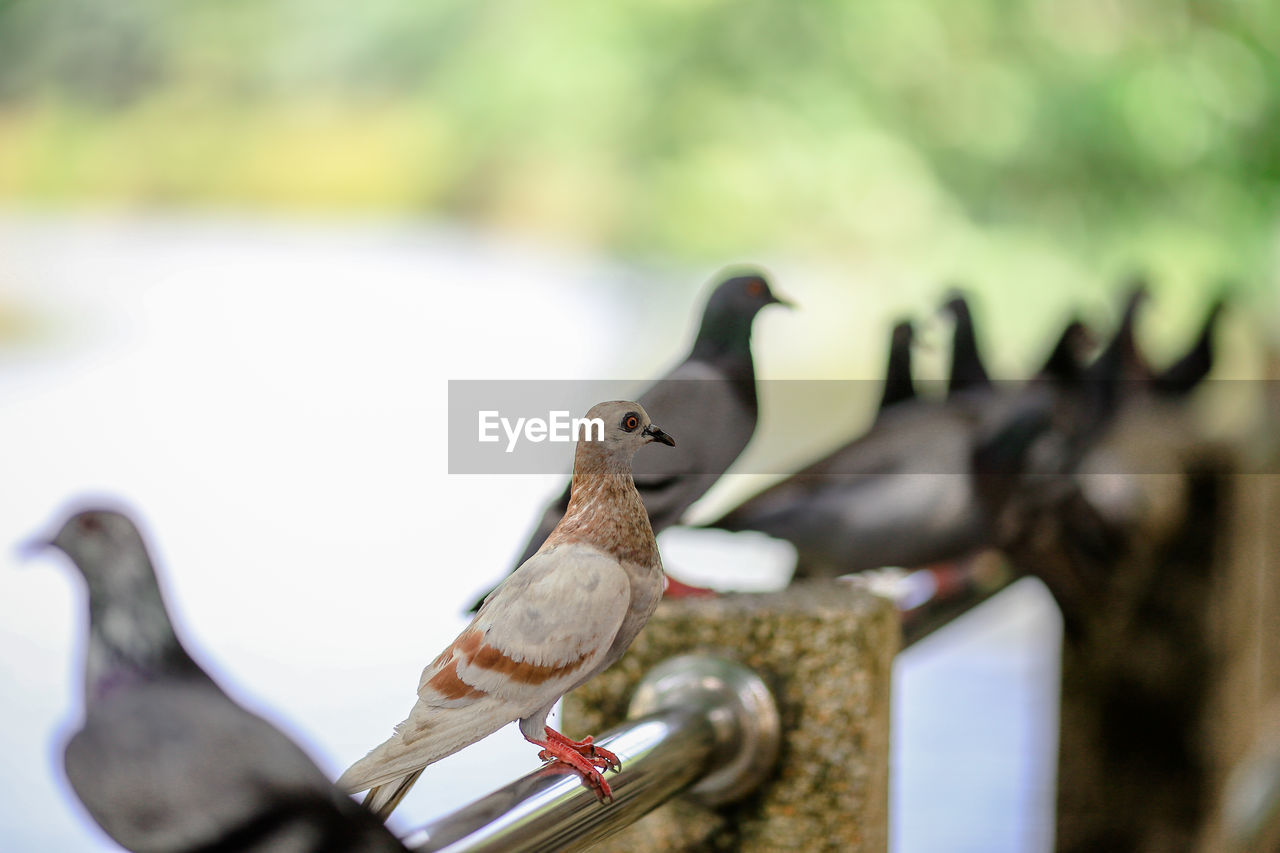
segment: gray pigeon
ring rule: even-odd
[[[744,269],[722,281],[709,297],[693,347],[686,358],[636,400],[682,442],[670,453],[640,455],[634,463],[634,479],[656,533],[678,522],[688,508],[711,488],[743,451],[752,436],[759,416],[754,367],[750,344],[753,321],[760,309],[771,304],[792,305],[772,292],[763,274]],[[547,506],[512,571],[535,554],[563,516],[571,493],[568,483],[561,495]],[[483,597],[470,608],[475,612],[483,601]]]
[[[978,348],[972,314],[966,298],[960,292],[954,292],[942,306],[942,310],[951,313],[955,320],[952,358],[947,391],[948,397],[978,389],[990,389],[991,382]]]
[[[118,511],[90,510],[73,515],[50,541],[36,543],[60,548],[80,570],[89,588],[89,632],[86,657],[84,724],[65,747],[65,769],[72,788],[93,819],[124,849],[154,853],[166,851],[257,851],[279,853],[314,851],[406,851],[405,847],[367,811],[336,789],[307,755],[282,732],[231,700],[188,654],[172,627],[145,544],[135,525]]]
[[[969,474],[972,437],[1000,412],[1005,401],[992,387],[978,352],[971,315],[964,297],[955,293],[942,307],[955,316],[952,368],[946,403],[913,396],[882,407],[870,431],[746,501],[708,526],[732,531],[755,530],[789,541],[797,548],[796,577],[831,576],[884,566],[921,566],[977,549],[989,539],[987,519],[975,498]],[[895,330],[884,400],[910,364],[899,356],[899,330]]]
[[[963,399],[945,403],[921,399],[893,407],[878,418],[867,433],[744,502],[708,526],[731,531],[756,530],[791,542],[797,549],[796,577],[828,577],[883,566],[922,566],[979,548],[987,539],[986,519],[975,499],[968,472],[971,438],[988,416],[985,406],[976,406]]]
[[[1197,336],[1191,347],[1181,356],[1163,370],[1152,376],[1152,386],[1155,393],[1167,397],[1182,397],[1190,393],[1211,371],[1214,361],[1214,334],[1220,315],[1227,303],[1227,295],[1224,291],[1210,303]]]
[[[884,384],[877,417],[883,414],[892,407],[916,398],[912,368],[912,355],[911,351],[914,341],[914,328],[911,322],[904,320],[895,324],[892,331]]]

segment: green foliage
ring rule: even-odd
[[[902,258],[961,272],[989,260],[993,245],[1072,255],[1084,270],[1143,260],[1154,243],[1168,262],[1255,275],[1272,239],[1280,168],[1280,5],[1257,2],[1038,0],[905,3],[889,0],[799,3],[649,0],[601,3],[513,0],[373,0],[358,4],[328,0],[10,0],[0,16],[0,197],[28,202],[254,206],[404,212],[512,227],[629,252],[717,260],[771,252],[839,258]]]

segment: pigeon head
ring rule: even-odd
[[[1062,339],[1077,357],[1081,359],[1087,356],[1090,349],[1098,344],[1097,336],[1091,328],[1081,321],[1077,319],[1069,322],[1062,332]]]
[[[610,401],[597,404],[590,409],[586,416],[588,420],[599,420],[603,425],[603,437],[595,428],[588,428],[579,444],[579,448],[589,448],[593,454],[617,458],[628,462],[637,450],[647,444],[656,442],[675,447],[675,440],[652,423],[651,419],[639,403],[628,401]]]
[[[892,330],[889,356],[883,389],[878,411],[882,412],[890,407],[914,398],[915,392],[911,363],[912,359],[911,350],[915,335],[913,323],[905,320],[896,323]]]
[[[959,321],[971,319],[971,311],[967,299],[960,291],[952,289],[947,295],[940,309],[942,312],[951,314],[953,318]]]
[[[193,664],[175,635],[145,543],[135,524],[123,513],[105,509],[88,509],[72,515],[52,538],[39,543],[65,552],[84,578],[89,592],[90,639],[86,664],[86,678],[90,696],[99,696],[120,684],[119,672],[189,671]]]
[[[589,424],[577,444],[569,503],[559,523],[542,545],[543,550],[564,542],[586,541],[642,566],[661,566],[646,508],[634,483],[631,461],[636,451],[648,444],[657,442],[674,447],[676,442],[654,424],[639,402],[610,401],[595,405],[587,413],[587,420],[598,419],[604,429]]]
[[[1095,373],[1114,379],[1146,379],[1150,374],[1150,369],[1137,347],[1135,329],[1138,313],[1150,299],[1150,290],[1145,278],[1139,275],[1132,275],[1125,285],[1126,296],[1122,315],[1115,331],[1106,348],[1095,361]]]
[[[143,550],[142,538],[134,524],[122,514],[111,510],[93,509],[78,512],[67,520],[48,544],[64,552],[83,573],[88,574],[99,570],[103,565],[115,562],[123,557],[130,557]]]
[[[1092,329],[1078,319],[1071,319],[1064,328],[1039,373],[1042,376],[1054,379],[1072,381],[1078,378],[1090,354],[1097,344],[1097,338]]]
[[[1121,317],[1112,341],[1125,340],[1128,346],[1134,346],[1133,339],[1138,314],[1145,304],[1151,300],[1151,294],[1150,287],[1145,277],[1139,274],[1130,275],[1124,285],[1125,299]]]
[[[893,327],[891,341],[893,348],[900,349],[909,347],[914,343],[915,333],[913,324],[909,321],[900,321]]]
[[[763,274],[753,271],[745,271],[722,281],[712,293],[707,303],[694,349],[694,354],[703,356],[718,352],[737,350],[748,351],[752,326],[756,314],[764,307],[775,303],[790,307],[792,303],[774,294]]]
[[[56,548],[66,554],[84,578],[92,594],[112,597],[129,594],[139,586],[154,586],[155,576],[142,536],[133,522],[119,511],[104,509],[88,509],[76,513],[66,521],[56,535],[37,544]]]
[[[960,291],[953,289],[940,310],[951,314],[955,321],[952,354],[952,363],[948,383],[948,396],[960,392],[989,386],[990,381],[977,344],[972,315],[967,300]]]
[[[1071,320],[1061,333],[1060,344],[1070,355],[1078,365],[1085,363],[1099,344],[1099,337],[1091,327],[1079,320]]]

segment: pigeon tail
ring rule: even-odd
[[[485,737],[519,716],[519,710],[502,701],[489,697],[461,707],[442,707],[417,704],[405,721],[396,726],[394,734],[346,770],[335,783],[342,790],[353,793],[381,786],[391,788],[411,775],[394,801],[401,799],[423,768]],[[380,797],[392,796],[389,791]]]
[[[403,799],[424,771],[419,769],[392,782],[371,787],[362,804],[368,809],[381,821],[385,822]]]

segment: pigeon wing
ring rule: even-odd
[[[597,672],[627,612],[631,596],[628,578],[617,561],[588,546],[568,543],[534,555],[490,595],[469,626],[421,673],[417,703],[392,736],[347,770],[336,784],[345,790],[357,791],[402,777],[475,742],[512,721],[533,714]]]
[[[85,806],[107,833],[128,849],[196,849],[283,807],[299,809],[302,816],[335,815],[351,802],[336,791],[316,765],[296,744],[266,721],[240,707],[210,683],[202,684],[162,682],[126,690],[93,708],[83,730],[69,742],[65,755],[65,767],[70,783]]]
[[[503,583],[453,645],[458,676],[473,688],[516,702],[534,701],[531,711],[554,699],[593,673],[619,630],[630,605],[631,591],[629,579],[616,559],[587,544],[568,543],[534,555]]]

